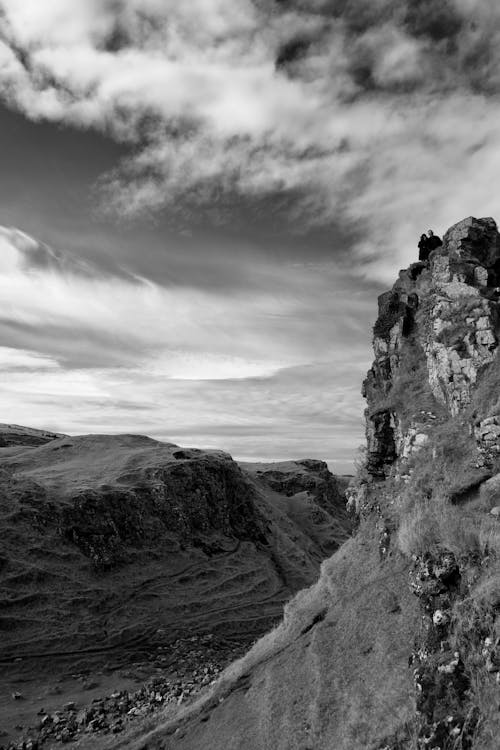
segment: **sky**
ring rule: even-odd
[[[500,169],[500,5],[494,0],[291,0],[115,0],[0,0],[0,420],[66,432],[137,432],[185,445],[220,448],[243,460],[313,457],[327,460],[333,471],[348,472],[363,438],[362,380],[372,358],[370,342],[378,295],[393,284],[399,269],[416,259],[418,237],[431,226],[439,234],[467,215],[498,217],[496,179]]]

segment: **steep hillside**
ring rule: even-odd
[[[336,477],[329,471],[326,463],[318,460],[305,459],[297,461],[262,463],[245,463],[239,464],[252,479],[260,491],[260,495],[266,499],[266,505],[280,511],[314,543],[309,553],[320,561],[324,559],[340,546],[346,537],[346,530],[351,530],[351,523],[347,514],[345,493],[347,484],[342,477]]]
[[[183,708],[168,703],[161,722],[155,716],[118,743],[103,742],[102,747],[174,750],[197,750],[227,747],[237,750],[396,750],[432,748],[436,750],[496,750],[500,731],[500,362],[498,358],[500,277],[500,237],[494,220],[470,218],[450,228],[428,262],[418,262],[401,272],[392,290],[379,298],[379,315],[374,328],[374,362],[362,389],[366,398],[366,459],[350,490],[350,506],[359,519],[358,534],[323,564],[318,582],[287,604],[283,622],[229,668],[199,700]]]
[[[82,705],[109,689],[130,689],[154,675],[174,673],[182,690],[187,681],[191,693],[199,682],[212,680],[217,671],[280,618],[284,604],[296,591],[315,580],[321,560],[346,539],[351,529],[343,498],[325,464],[311,462],[308,467],[292,462],[274,470],[285,481],[294,473],[297,477],[294,494],[289,497],[242,469],[226,453],[182,448],[135,435],[67,437],[8,425],[0,427],[0,528],[3,536],[0,552],[0,729],[15,737],[15,726],[35,726],[39,709],[56,710],[71,699]],[[322,487],[320,500],[309,488]],[[21,693],[23,700],[11,696]]]

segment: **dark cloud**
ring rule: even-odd
[[[290,39],[283,43],[279,49],[276,58],[276,65],[277,69],[286,68],[295,62],[306,57],[312,41],[306,38],[295,37],[297,38]]]
[[[428,0],[412,0],[405,9],[403,24],[410,34],[417,37],[426,37],[436,43],[445,40],[451,41],[455,39],[465,26],[467,20],[458,12],[453,0],[443,0],[439,3]]]

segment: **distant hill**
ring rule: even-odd
[[[29,446],[30,445],[35,446],[42,445],[50,441],[60,437],[65,437],[60,433],[55,433],[48,431],[25,427],[13,424],[0,423],[0,448],[19,445]]]

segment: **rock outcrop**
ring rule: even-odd
[[[500,291],[500,237],[493,219],[475,219],[471,217],[453,226],[444,236],[443,245],[432,252],[428,263],[417,262],[401,272],[392,290],[379,297],[379,315],[374,327],[374,346],[375,360],[364,384],[363,392],[367,400],[367,468],[370,475],[380,478],[388,476],[397,458],[407,458],[425,442],[427,427],[442,412],[457,416],[469,405],[479,376],[496,355]]]

